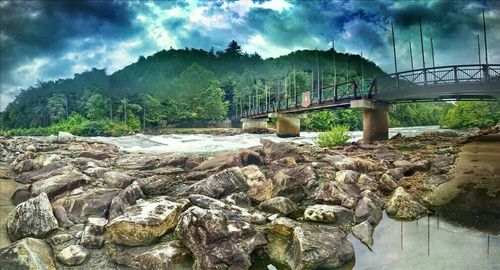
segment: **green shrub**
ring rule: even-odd
[[[345,145],[351,137],[348,133],[349,129],[349,125],[337,125],[332,127],[330,131],[320,133],[317,139],[316,140],[316,144],[321,147],[333,147],[338,146]]]

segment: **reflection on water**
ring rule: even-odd
[[[374,233],[373,253],[354,237],[348,236],[354,246],[356,259],[353,269],[482,269],[500,269],[500,236],[486,233],[477,230],[457,226],[447,222],[438,215],[410,222],[401,222],[390,219],[385,214]]]
[[[229,136],[225,135],[189,134],[148,135],[139,134],[130,136],[114,137],[93,137],[89,139],[115,144],[122,150],[130,152],[157,153],[172,152],[197,153],[209,153],[234,150],[252,147],[260,145],[260,139],[263,138],[279,142],[284,141],[292,141],[292,142],[313,144],[315,139],[319,134],[316,132],[301,132],[301,136],[294,138],[279,138],[274,134],[242,134]],[[398,133],[408,136],[415,136],[428,131],[444,131],[437,126],[425,126],[421,127],[389,128],[389,136],[393,136]],[[362,138],[362,131],[354,131],[350,133],[352,142]]]

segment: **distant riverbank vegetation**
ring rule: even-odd
[[[79,135],[90,135],[116,136],[164,126],[185,126],[194,123],[210,123],[227,119],[251,105],[265,104],[265,91],[286,91],[287,95],[294,93],[300,94],[319,85],[325,86],[350,80],[367,81],[384,73],[377,65],[357,55],[339,53],[332,50],[301,50],[276,58],[263,59],[257,54],[243,53],[237,42],[231,41],[225,50],[172,49],[160,51],[148,57],[139,57],[138,61],[110,75],[103,69],[95,69],[76,75],[71,79],[43,82],[22,91],[0,114],[0,129],[13,135],[49,135],[63,130]],[[455,105],[447,103],[399,104],[390,113],[390,126],[406,126],[443,124],[455,128],[465,128],[473,126],[487,126],[498,122],[498,103],[466,103],[459,102]],[[325,131],[336,125],[346,125],[353,129],[362,129],[362,110],[339,110],[312,113],[302,120],[304,130]],[[337,63],[336,74],[333,67],[334,55]],[[253,99],[248,98],[249,94],[255,94]]]

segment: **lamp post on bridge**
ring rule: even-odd
[[[398,89],[399,87],[399,77],[397,65],[396,47],[395,46],[395,39],[394,26],[392,21],[391,23],[392,34],[393,52],[394,58],[394,62],[396,77],[396,85]]]
[[[427,78],[425,66],[425,62],[424,45],[423,41],[422,24],[421,18],[419,15],[419,23],[420,35],[421,47],[422,61],[424,77],[424,83],[426,86],[427,82]]]

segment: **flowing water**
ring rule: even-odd
[[[255,134],[223,135],[191,134],[148,135],[138,134],[130,136],[114,137],[93,137],[89,139],[117,145],[120,149],[129,152],[158,153],[173,152],[196,153],[210,153],[234,150],[252,147],[260,145],[260,138],[270,139],[277,142],[286,141],[314,144],[315,139],[319,133],[315,132],[301,132],[301,136],[293,138],[279,138],[274,134]],[[415,136],[423,132],[432,131],[444,131],[437,126],[425,126],[423,127],[389,128],[389,135],[390,137],[400,133],[406,136]],[[351,141],[356,141],[362,138],[362,131],[350,131]]]

